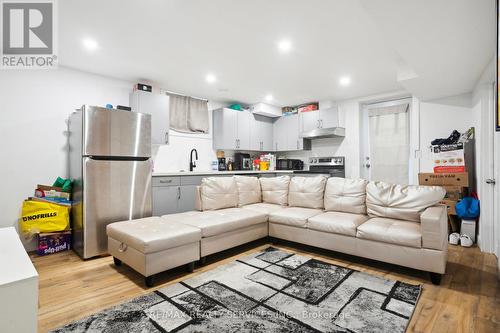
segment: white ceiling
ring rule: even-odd
[[[59,60],[61,65],[132,81],[149,80],[168,90],[221,101],[258,102],[271,93],[277,105],[288,105],[310,101],[332,99],[337,100],[401,89],[405,89],[424,99],[470,92],[495,52],[495,0],[254,0],[250,1],[220,0],[127,0],[65,0],[59,2]],[[89,53],[82,45],[82,39],[91,37],[97,41],[99,49]],[[278,51],[277,42],[288,38],[292,43],[291,53],[283,54]],[[351,86],[341,87],[337,81],[345,74],[352,78]],[[211,72],[218,78],[216,83],[208,84],[204,78]]]

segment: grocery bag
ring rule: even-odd
[[[48,202],[32,200],[27,200],[23,201],[22,214],[20,221],[20,230],[26,237],[30,237],[38,233],[61,231],[69,229],[69,207]]]

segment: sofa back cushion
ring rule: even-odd
[[[202,179],[201,188],[201,205],[202,210],[213,210],[232,207],[236,207],[238,204],[238,192],[236,182],[233,177],[208,177]]]
[[[366,214],[366,186],[368,181],[361,179],[351,179],[332,177],[328,179],[325,190],[324,199],[324,207],[326,211],[335,211],[359,214]]]
[[[247,176],[234,176],[236,183],[238,191],[238,206],[244,206],[249,204],[260,203],[262,200],[262,195],[260,182],[257,177]]]
[[[427,208],[436,204],[444,198],[446,192],[442,187],[436,186],[414,186],[410,185],[406,186],[390,184],[378,181],[368,183],[366,189],[367,193],[366,202],[368,215],[373,216],[392,218],[396,219],[419,222],[421,213]]]
[[[280,176],[278,177],[273,177],[269,178],[263,177],[259,179],[261,184],[263,202],[267,203],[283,205],[287,205],[288,201],[288,189],[290,181],[290,176]]]
[[[319,209],[324,207],[324,201],[323,196],[327,178],[323,176],[317,176],[315,177],[293,177],[290,182],[289,186],[288,201],[289,206],[301,207]]]

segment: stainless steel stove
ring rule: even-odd
[[[333,157],[309,157],[309,170],[295,171],[294,170],[294,174],[300,174],[323,175],[331,177],[340,177],[345,178],[345,157],[341,156],[335,156]]]

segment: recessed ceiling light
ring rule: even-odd
[[[269,94],[265,96],[265,100],[268,102],[271,102],[273,100],[273,96],[270,94]]]
[[[286,53],[290,51],[292,47],[292,45],[291,41],[286,39],[287,40],[282,40],[278,42],[278,48],[282,53]]]
[[[205,77],[207,83],[212,83],[216,82],[216,78],[215,75],[211,74],[206,75],[206,79]]]
[[[342,86],[348,86],[351,82],[351,78],[348,76],[344,76],[339,79],[339,84]]]
[[[83,44],[86,49],[90,51],[93,51],[97,49],[98,47],[98,43],[93,39],[89,38],[85,38],[84,40],[83,38]]]

